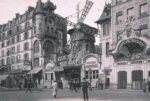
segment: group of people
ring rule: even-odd
[[[83,96],[84,101],[88,101],[89,98],[88,93],[88,89],[90,86],[90,84],[85,80],[87,79],[83,78],[83,81],[80,86],[78,86],[80,83],[76,81],[71,81],[70,84],[70,88],[71,90],[75,90],[75,91],[80,89],[77,87],[81,87],[82,88]],[[52,85],[53,89],[53,94],[52,94],[54,98],[56,98],[58,89],[58,84],[56,80],[55,79]]]
[[[146,93],[147,90],[150,91],[150,80],[147,81],[144,79],[142,83],[142,88],[144,93]],[[148,89],[147,89],[148,88]]]
[[[79,91],[80,87],[80,83],[79,80],[70,80],[69,83],[69,87],[71,91],[75,91],[75,92]]]

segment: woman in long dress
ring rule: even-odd
[[[53,95],[55,99],[57,95],[57,93],[58,85],[56,81],[55,79],[52,85],[53,89]]]

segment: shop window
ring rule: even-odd
[[[85,77],[88,79],[89,78],[88,73],[88,71],[85,71]]]

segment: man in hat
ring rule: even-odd
[[[88,90],[89,84],[86,80],[86,78],[83,78],[83,82],[81,84],[83,95],[83,97],[84,101],[88,101],[89,97],[88,96]]]

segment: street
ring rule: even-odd
[[[35,90],[30,93],[31,92],[26,93],[22,90],[23,91],[0,91],[0,101],[83,101],[82,98],[82,93],[81,91],[77,93],[71,91],[67,89],[60,90],[58,91],[58,95],[56,99],[53,98],[52,94],[52,90],[50,89],[46,89],[42,90]],[[138,90],[102,90],[92,90],[94,91],[89,91],[89,101],[150,101],[150,93],[143,93],[142,91]]]

